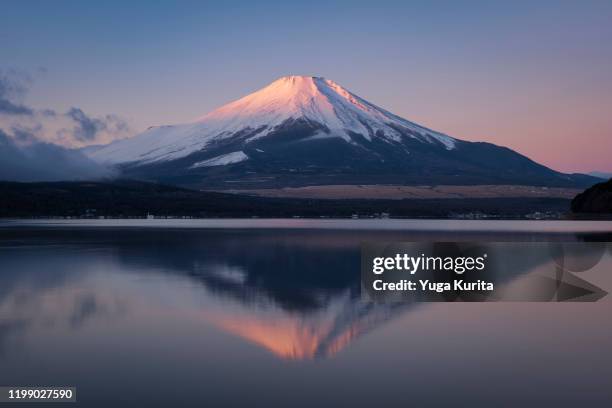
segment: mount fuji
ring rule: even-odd
[[[364,184],[433,185],[516,184],[550,186],[580,186],[593,184],[597,179],[584,175],[559,173],[507,148],[488,143],[463,141],[406,120],[369,102],[330,80],[308,76],[286,76],[253,93],[219,108],[190,123],[177,125],[153,127],[134,137],[84,151],[94,160],[117,168],[126,176],[176,184],[218,189],[290,187],[313,185]]]

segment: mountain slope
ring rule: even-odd
[[[221,107],[189,124],[151,128],[136,137],[87,151],[94,160],[118,166],[125,175],[180,184],[222,188],[241,188],[336,184],[529,184],[559,186],[589,185],[595,180],[587,176],[567,175],[548,169],[509,149],[486,143],[465,142],[410,122],[370,103],[332,81],[316,77],[288,76],[275,81],[263,89]]]

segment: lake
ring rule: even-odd
[[[612,402],[612,301],[609,295],[596,302],[403,303],[373,304],[360,297],[360,243],[368,241],[552,241],[591,242],[612,241],[612,223],[593,221],[486,221],[281,219],[220,220],[38,220],[0,221],[0,386],[76,386],[78,405],[89,406],[399,406],[609,406]],[[607,292],[612,291],[612,247],[609,243],[598,265],[580,275]]]

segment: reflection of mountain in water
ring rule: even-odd
[[[220,233],[212,234],[200,233],[188,239],[163,239],[141,246],[119,247],[118,255],[122,262],[141,268],[154,269],[189,275],[192,280],[201,283],[219,306],[205,308],[206,320],[223,329],[261,346],[282,358],[295,359],[308,359],[332,356],[358,336],[371,330],[405,310],[408,305],[403,304],[387,305],[362,301],[359,291],[360,281],[360,267],[359,244],[364,237],[354,233],[317,231],[305,232],[292,231],[271,233],[263,232]],[[151,258],[151,253],[160,255]]]
[[[421,236],[407,232],[382,232],[291,230],[276,231],[250,230],[218,230],[198,231],[165,229],[161,230],[126,230],[121,232],[109,230],[43,231],[34,241],[41,245],[60,242],[80,254],[77,260],[85,265],[96,263],[112,263],[113,269],[150,275],[161,273],[206,288],[196,312],[213,325],[263,347],[280,357],[291,359],[307,359],[331,356],[361,335],[415,307],[416,303],[377,304],[364,301],[360,295],[360,243],[364,241],[395,241],[459,239],[484,240],[476,234],[462,237]],[[531,254],[532,260],[527,270],[516,269],[504,279],[510,280],[550,260],[540,254]],[[4,289],[23,286],[9,281],[10,275],[4,275]],[[67,280],[58,265],[55,280]],[[13,276],[15,281],[31,277]],[[0,290],[0,301],[7,298]],[[13,238],[17,243],[19,233]],[[53,262],[45,262],[52,268]]]
[[[261,308],[217,311],[207,319],[224,330],[228,331],[265,348],[281,358],[294,359],[308,359],[332,356],[342,349],[354,339],[397,315],[405,309],[405,305],[389,305],[368,303],[347,294],[333,300],[319,310],[300,313],[293,313],[280,310],[272,306],[265,309]]]
[[[385,322],[416,306],[414,302],[393,303],[389,304],[367,302],[360,297],[360,243],[367,241],[403,241],[415,239],[405,233],[394,233],[343,231],[290,231],[281,231],[201,232],[177,240],[171,236],[148,242],[146,246],[120,247],[119,255],[123,263],[139,263],[154,262],[151,267],[184,274],[201,283],[225,307],[217,307],[207,319],[223,329],[264,347],[280,357],[294,359],[306,359],[331,356],[361,335],[376,328]],[[550,261],[547,253],[524,246],[516,253],[500,254],[509,268],[498,277],[499,281],[508,281]],[[151,258],[151,253],[160,255]],[[479,239],[474,235],[468,239]]]

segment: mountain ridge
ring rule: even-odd
[[[286,76],[251,94],[222,106],[188,124],[163,126],[152,128],[132,138],[119,141],[86,152],[94,160],[118,167],[125,176],[207,188],[241,188],[336,184],[456,184],[526,184],[556,186],[586,186],[598,181],[590,176],[559,173],[507,148],[484,142],[467,142],[430,129],[400,117],[369,102],[332,81],[320,77]]]

